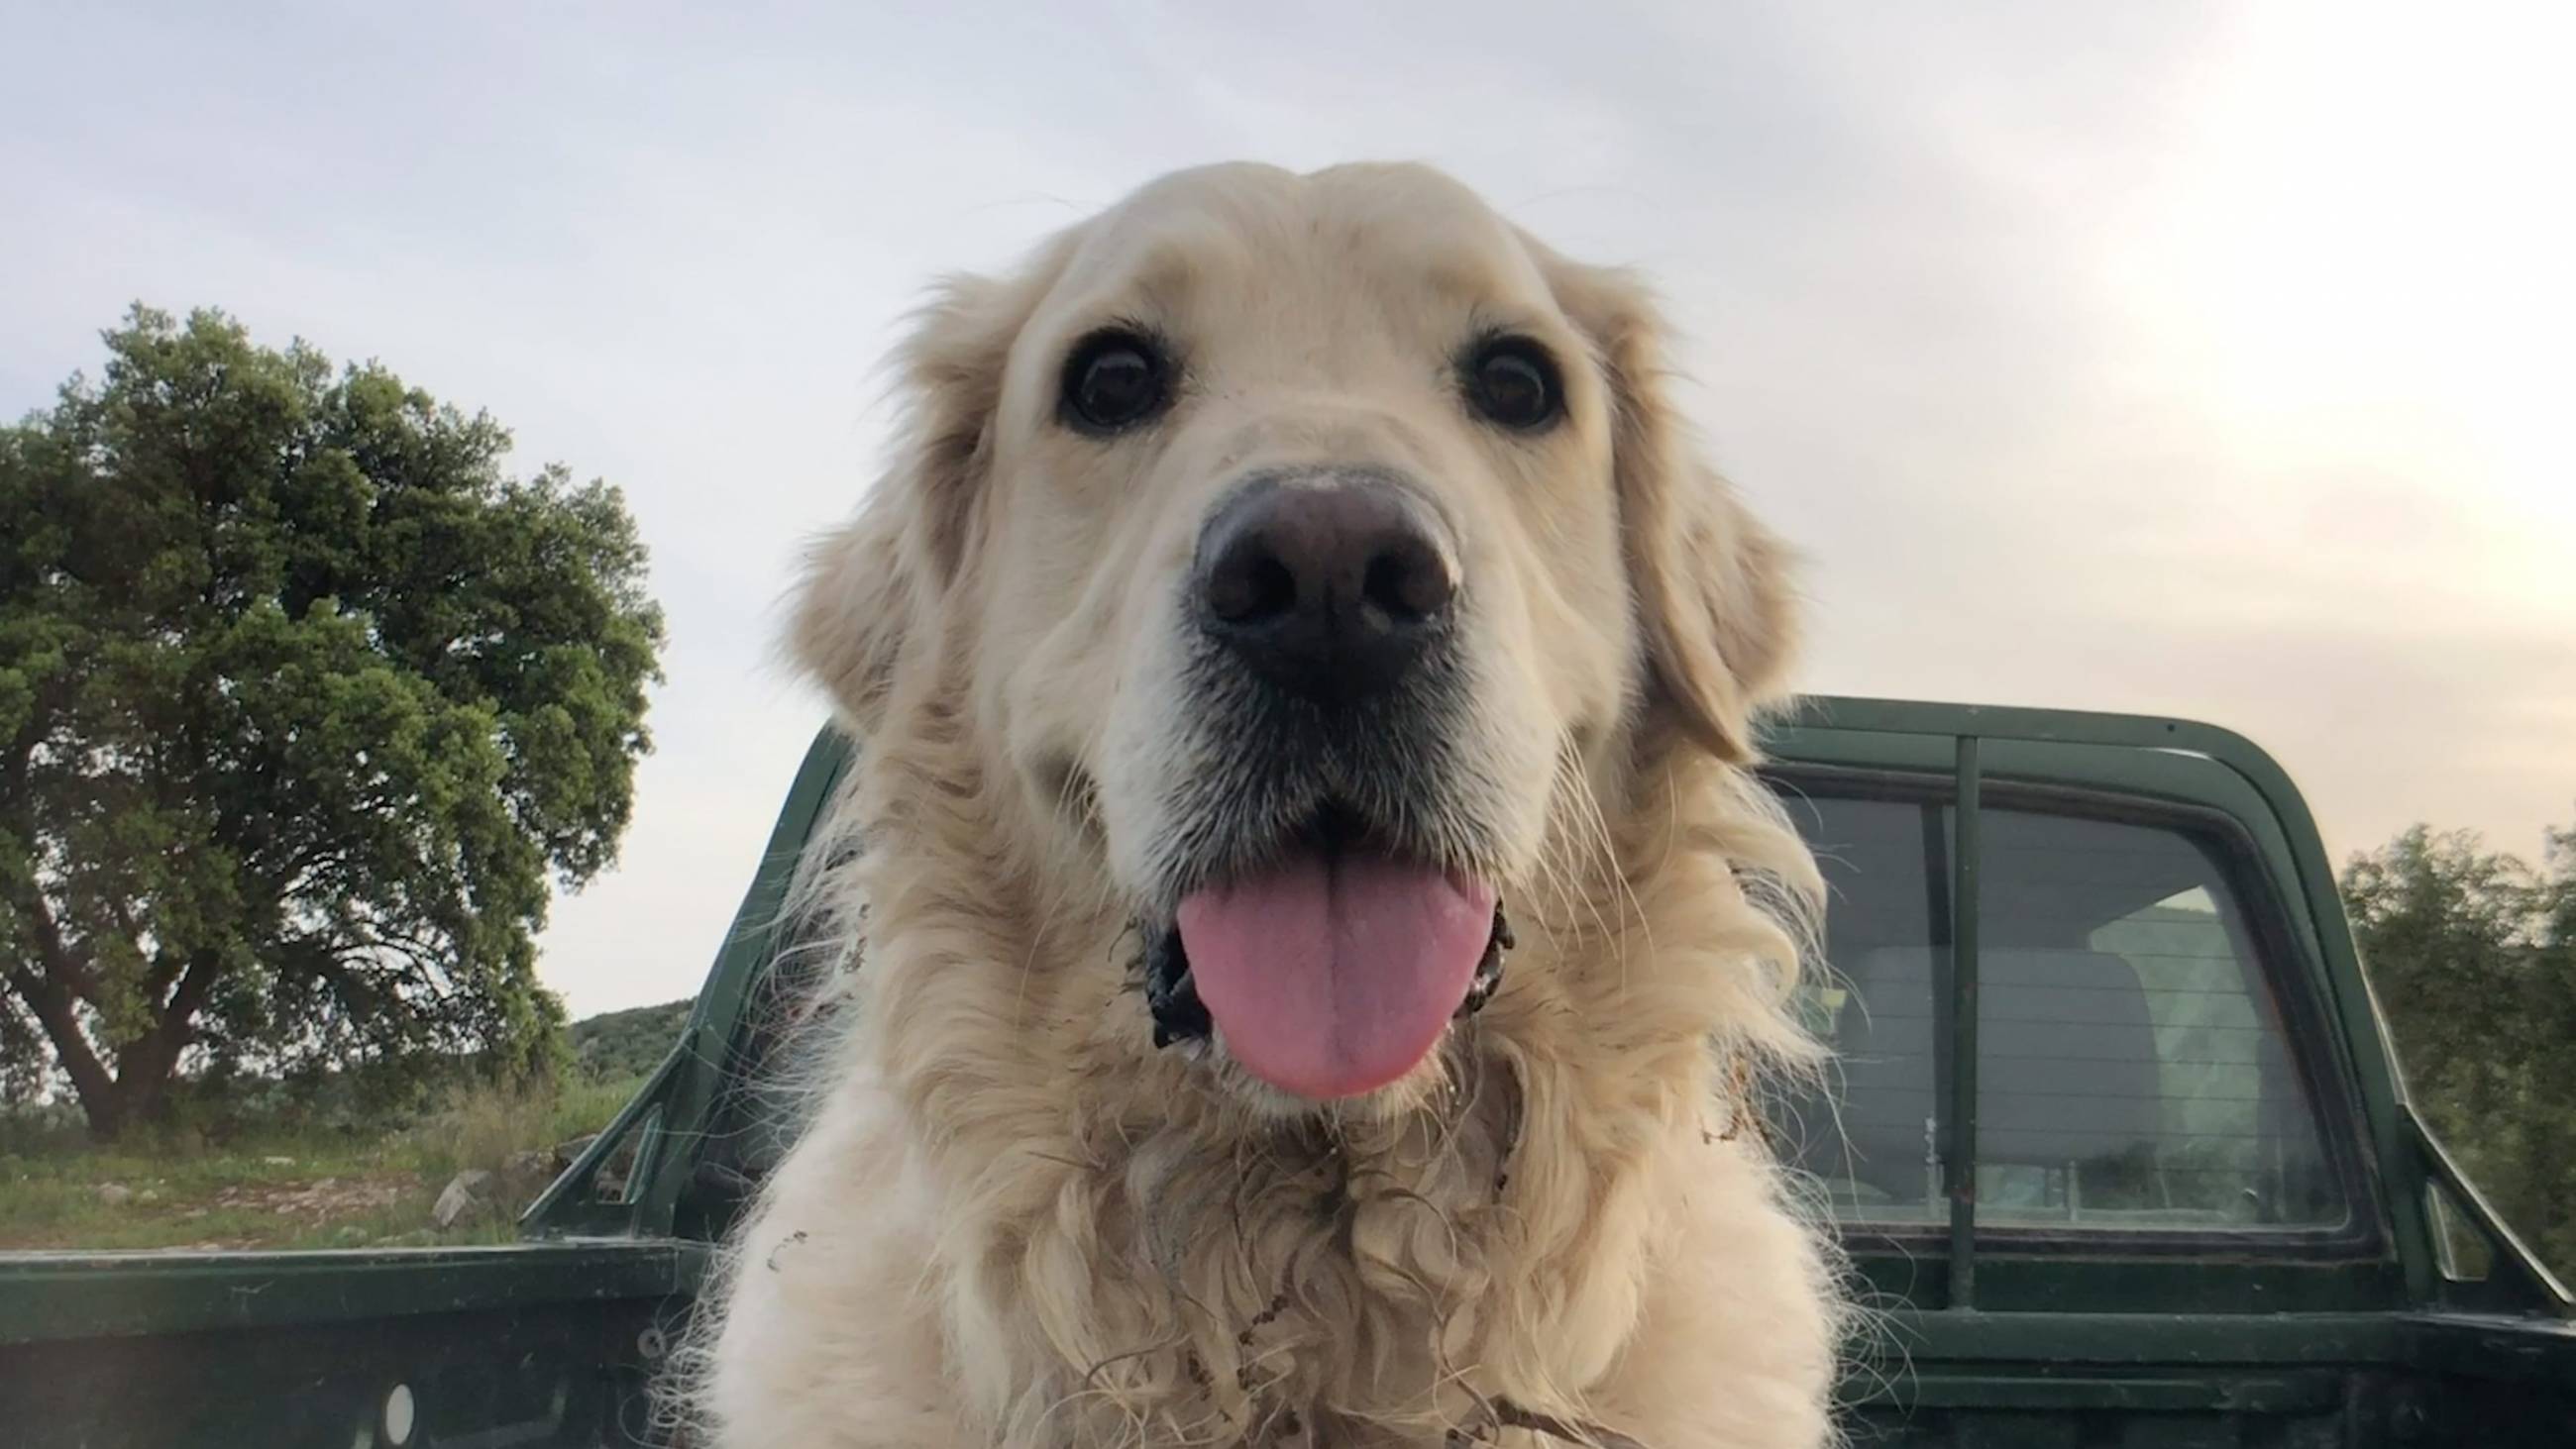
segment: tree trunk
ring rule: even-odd
[[[140,1077],[129,1079],[121,1077],[111,1087],[106,1102],[94,1111],[85,1099],[83,1104],[92,1140],[102,1144],[113,1143],[138,1124],[151,1119],[161,1108],[165,1095],[166,1081]]]
[[[95,1095],[84,1091],[79,1096],[91,1140],[98,1145],[112,1144],[121,1138],[133,1119],[129,1112],[125,1093],[121,1085],[111,1080],[103,1091]]]
[[[169,1086],[184,1048],[194,1039],[194,1021],[221,970],[218,959],[210,953],[192,957],[170,997],[159,1007],[152,1028],[118,1051],[114,1095],[117,1101],[114,1131],[120,1132],[137,1123],[158,1119],[166,1104]]]
[[[113,1141],[134,1125],[159,1113],[166,1101],[168,1087],[184,1049],[194,1037],[194,1019],[221,973],[217,958],[207,954],[192,959],[169,998],[158,1007],[153,1024],[142,1036],[115,1051],[113,1072],[102,1060],[79,1025],[74,987],[65,979],[76,967],[58,952],[48,951],[46,964],[20,966],[8,972],[6,982],[36,1016],[74,1088],[93,1140]]]
[[[93,1136],[103,1140],[114,1136],[123,1126],[114,1113],[117,1084],[80,1030],[70,988],[40,968],[22,967],[11,972],[8,979],[12,989],[25,1001],[54,1046],[59,1063],[70,1077]]]

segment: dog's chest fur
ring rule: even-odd
[[[1590,1364],[1514,1364],[1512,1351],[1547,1340],[1532,1321],[1552,1309],[1586,1318],[1573,1295],[1618,1291],[1618,1284],[1573,1284],[1553,1275],[1512,1209],[1512,1171],[1526,1098],[1515,1072],[1473,1050],[1472,1032],[1460,1032],[1443,1100],[1391,1120],[1230,1123],[1191,1109],[1117,1121],[1060,1164],[1052,1194],[1029,1194],[1036,1210],[987,1234],[972,1299],[1020,1322],[1021,1385],[992,1385],[1033,1440],[1087,1444],[1435,1444],[1456,1429],[1490,1420],[1496,1395],[1548,1395],[1548,1380]]]

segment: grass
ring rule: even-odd
[[[543,1091],[487,1086],[455,1089],[432,1111],[376,1131],[237,1122],[217,1146],[193,1132],[166,1132],[98,1146],[71,1124],[20,1125],[0,1138],[0,1251],[43,1249],[288,1249],[507,1242],[516,1238],[515,1216],[556,1173],[555,1146],[601,1129],[641,1084],[640,1077],[604,1081],[573,1080]],[[470,1169],[490,1173],[485,1198],[445,1228],[436,1227],[431,1209],[449,1180]]]

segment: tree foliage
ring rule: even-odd
[[[2342,886],[2361,953],[2399,1049],[2412,1098],[2501,1214],[2559,1272],[2576,1276],[2576,830],[2552,835],[2540,869],[2507,854],[2488,852],[2471,832],[2436,833],[2419,824],[2377,852],[2351,860]]]
[[[175,319],[139,306],[111,333],[103,380],[73,377],[53,408],[0,431],[0,1049],[16,1091],[67,1080],[102,1136],[153,1112],[180,1066],[282,1073],[392,1058],[475,1053],[528,1067],[561,1050],[561,1006],[536,983],[533,946],[553,878],[574,887],[609,863],[627,821],[663,624],[645,589],[646,554],[617,490],[550,467],[522,480],[501,471],[510,436],[489,418],[443,405],[373,363],[339,370],[302,343],[272,351],[218,312]]]
[[[658,1066],[679,1040],[696,1001],[691,997],[668,1003],[605,1013],[573,1023],[569,1034],[575,1064],[592,1079],[608,1081],[642,1076]]]

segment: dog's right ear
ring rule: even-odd
[[[983,525],[986,483],[1007,362],[1013,342],[1062,267],[1070,237],[1053,242],[1023,274],[1011,280],[964,276],[947,279],[919,313],[897,360],[906,414],[893,468],[881,479],[851,523],[816,540],[806,551],[787,644],[797,667],[824,685],[848,723],[863,733],[874,728],[907,647],[935,635],[940,611],[971,563]]]
[[[1647,707],[1716,758],[1740,765],[1754,757],[1758,715],[1785,702],[1798,627],[1792,550],[1753,517],[1718,474],[1699,460],[1666,388],[1663,323],[1648,290],[1623,272],[1573,263],[1534,243],[1526,243],[1545,263],[1560,305],[1590,337],[1612,395],[1613,469],[1632,591],[1645,650]]]

